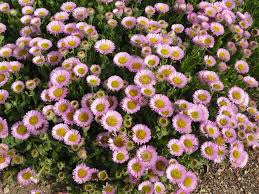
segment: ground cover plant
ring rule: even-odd
[[[115,1],[111,0],[76,0],[72,1],[58,0],[15,0],[0,2],[0,139],[0,172],[4,180],[8,182],[16,181],[21,186],[51,182],[53,192],[77,194],[84,193],[122,194],[127,193],[164,193],[187,194],[194,191],[199,183],[197,170],[211,163],[230,163],[233,168],[244,168],[249,158],[247,151],[251,149],[257,154],[259,147],[259,138],[258,81],[259,76],[257,40],[259,34],[257,16],[258,3],[254,1],[233,0],[211,1],[190,1],[178,0],[174,1],[136,0]],[[39,194],[44,192],[32,189],[31,194]]]

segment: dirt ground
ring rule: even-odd
[[[240,170],[229,168],[231,167],[227,165],[213,164],[212,163],[206,171],[201,171],[199,177],[199,186],[195,193],[196,194],[259,194],[259,155],[251,151],[249,161],[247,166],[243,169],[238,169]],[[44,191],[44,194],[54,194],[51,191],[50,186],[42,185],[39,186],[35,185],[25,188],[15,185],[4,186],[4,185],[0,183],[0,194],[29,194],[31,189],[35,189],[36,188]]]
[[[249,154],[250,158],[246,167],[242,169],[233,169],[229,166],[212,164],[209,168],[207,173],[200,173],[200,178],[199,187],[195,193],[196,194],[259,194],[259,157],[258,153],[250,152]]]

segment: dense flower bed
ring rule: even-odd
[[[13,180],[23,186],[48,182],[53,183],[53,192],[70,193],[101,193],[105,194],[122,193],[166,193],[185,194],[193,192],[198,184],[197,170],[210,162],[229,162],[233,168],[243,168],[248,160],[247,149],[259,150],[259,112],[256,105],[256,97],[259,73],[257,61],[252,61],[252,55],[255,50],[258,58],[257,41],[259,31],[253,27],[253,18],[247,11],[243,0],[225,0],[212,2],[175,0],[177,2],[140,1],[115,1],[111,0],[89,1],[76,0],[72,2],[48,0],[20,0],[0,2],[0,31],[1,35],[0,64],[0,169],[5,181]],[[32,190],[31,194],[42,193],[38,190]]]

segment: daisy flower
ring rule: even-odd
[[[30,110],[32,111],[28,111],[23,118],[23,122],[25,126],[28,130],[34,130],[38,129],[43,126],[43,125],[45,121],[44,117],[41,112],[40,112],[36,110]]]
[[[12,83],[11,87],[13,91],[13,92],[18,93],[24,92],[23,91],[25,87],[25,84],[21,81],[16,81]]]
[[[69,101],[65,99],[60,99],[62,100],[57,101],[54,105],[53,109],[55,113],[56,114],[60,116],[68,111],[71,107],[70,101]]]
[[[138,86],[134,85],[128,85],[125,89],[125,93],[127,97],[133,100],[137,100],[139,99],[141,95],[140,88]]]
[[[152,71],[144,69],[145,70],[141,70],[136,73],[134,77],[134,83],[139,86],[141,87],[145,86],[148,86],[155,85],[156,80],[155,76]]]
[[[16,138],[16,139],[25,140],[29,138],[30,134],[29,130],[26,128],[22,121],[20,121],[15,123],[14,123],[11,128],[11,132],[12,136]]]
[[[184,178],[179,184],[180,188],[182,188],[184,191],[191,192],[195,190],[197,186],[198,179],[196,175],[192,172],[188,171],[187,173],[186,171]]]
[[[211,22],[210,25],[210,29],[212,33],[216,36],[220,36],[224,34],[224,29],[223,25],[217,22]]]
[[[228,96],[231,101],[236,104],[241,104],[243,101],[245,97],[245,92],[242,88],[235,86],[231,88],[230,89],[228,92]]]
[[[74,114],[73,119],[75,123],[76,124],[81,127],[85,127],[90,126],[91,122],[92,124],[93,119],[93,115],[91,111],[87,108],[79,108],[81,109],[76,110]]]
[[[131,55],[126,52],[120,52],[118,53],[114,56],[113,61],[117,66],[121,67],[125,67],[129,65],[131,59]]]
[[[209,55],[205,55],[204,58],[204,62],[208,67],[212,67],[215,66],[216,62],[215,58],[213,56]]]
[[[146,97],[151,97],[155,95],[155,91],[156,92],[154,87],[152,86],[144,86],[146,87],[142,87],[141,90],[141,94]]]
[[[162,182],[155,182],[154,185],[154,193],[157,194],[161,194],[166,193],[166,188]]]
[[[173,85],[174,87],[179,88],[183,88],[187,85],[187,81],[188,81],[186,76],[182,73],[178,72],[173,72],[168,78],[169,83]]]
[[[81,140],[81,136],[79,132],[79,131],[71,129],[72,130],[68,130],[65,134],[64,139],[65,144],[72,146],[73,145],[77,145],[79,144]]]
[[[124,80],[120,77],[115,75],[110,77],[107,79],[107,85],[108,89],[110,89],[112,91],[117,91],[121,90],[124,85]]]
[[[102,40],[97,41],[94,46],[94,47],[98,53],[99,52],[101,54],[102,54],[106,55],[111,53],[113,52],[115,48],[115,44],[111,41],[106,39],[102,39]]]
[[[170,58],[173,60],[181,60],[184,56],[184,52],[181,48],[177,46],[173,46],[172,48],[171,46],[171,53]]]
[[[151,16],[155,14],[156,10],[153,6],[146,6],[145,9],[145,13],[149,16]]]
[[[86,77],[86,80],[89,86],[94,87],[96,87],[100,85],[101,81],[99,77],[95,75],[90,75]]]
[[[131,130],[133,131],[133,136],[132,138],[135,143],[140,144],[144,144],[150,141],[151,137],[151,131],[146,125],[142,124],[135,124],[137,125],[133,126]]]
[[[206,90],[196,90],[193,95],[193,102],[196,104],[200,104],[198,103],[206,105],[210,103],[211,99],[211,94]]]
[[[157,71],[158,74],[162,75],[163,79],[163,80],[167,80],[167,81],[169,80],[169,76],[173,73],[176,72],[175,68],[173,66],[169,65],[162,65],[162,67],[161,65]]]
[[[200,127],[202,131],[202,132],[206,134],[206,136],[210,137],[214,139],[218,137],[220,134],[219,129],[216,125],[216,123],[209,121],[208,120],[205,124],[201,124]]]
[[[192,121],[197,122],[199,122],[203,120],[204,119],[206,119],[205,115],[202,109],[202,107],[205,107],[201,105],[194,105],[189,109],[188,108],[187,113],[189,117],[190,117]]]
[[[65,37],[64,42],[66,46],[67,49],[72,49],[77,48],[80,44],[81,41],[80,38],[74,35],[69,36]]]
[[[70,72],[64,69],[60,68],[57,68],[53,70],[52,71],[50,74],[50,82],[55,86],[63,87],[64,86],[68,85],[68,84],[70,80]]]
[[[102,97],[103,98],[98,98],[93,101],[90,108],[94,115],[99,116],[104,114],[108,111],[109,107],[109,105],[110,105],[108,100],[106,98]]]
[[[223,48],[219,48],[217,51],[217,57],[221,60],[225,62],[228,62],[230,59],[230,54],[228,50]]]
[[[202,144],[201,147],[201,153],[203,157],[209,160],[213,160],[217,158],[217,154],[218,152],[216,144],[215,144],[212,142],[206,142]]]
[[[80,164],[78,165],[77,165],[75,169],[74,169],[72,173],[74,181],[79,184],[82,184],[86,182],[91,180],[92,176],[92,172],[91,168],[90,168],[84,164]]]
[[[2,170],[10,165],[11,161],[11,157],[3,153],[0,153],[0,170]]]
[[[191,125],[192,122],[190,118],[187,116],[181,113],[178,113],[178,114],[174,116],[172,121],[174,129],[180,133],[191,133],[192,130]]]
[[[156,47],[156,51],[158,55],[164,58],[168,58],[170,57],[172,53],[172,49],[170,45],[164,44],[158,44]]]
[[[73,8],[72,14],[75,19],[81,21],[85,20],[89,15],[89,14],[86,8],[84,7],[78,7],[74,9]]]
[[[33,178],[36,174],[35,171],[30,168],[26,168],[22,170],[18,173],[17,178],[18,183],[23,186],[27,186],[31,184],[32,184],[32,176]]]
[[[244,82],[246,83],[247,87],[253,88],[257,88],[259,84],[258,83],[258,82],[254,77],[250,76],[245,76],[243,79]]]
[[[171,107],[171,102],[167,96],[161,94],[157,94],[155,95],[150,99],[150,103],[149,104],[152,110],[156,111],[157,112],[162,111],[166,109],[168,108],[166,107]]]
[[[146,64],[145,64],[143,59],[141,57],[133,56],[132,56],[130,61],[129,62],[126,67],[127,67],[128,70],[132,72],[137,72],[144,69],[146,66]]]
[[[108,184],[104,185],[106,186],[103,186],[102,194],[115,194],[116,190],[112,185]],[[101,0],[101,1],[105,1],[104,0]],[[105,0],[106,1],[107,1],[109,0]]]
[[[47,25],[47,29],[50,34],[52,34],[56,35],[62,33],[63,33],[64,27],[64,23],[63,23],[60,21],[52,21]]]
[[[61,87],[53,86],[48,89],[48,94],[51,100],[57,101],[65,98],[68,92],[68,89],[64,87]]]
[[[160,62],[160,58],[158,56],[154,55],[147,55],[144,60],[144,62],[149,68],[153,68],[157,66],[158,66],[158,65]]]
[[[117,150],[113,152],[112,158],[115,163],[119,163],[120,164],[124,163],[129,159],[129,155],[128,151],[124,150]]]
[[[163,176],[168,165],[168,161],[165,157],[161,156],[157,156],[156,162],[155,163],[152,168],[153,171],[159,176]]]
[[[249,66],[246,61],[240,60],[236,62],[234,66],[235,66],[236,71],[241,74],[245,74],[249,72]]]
[[[168,166],[166,170],[166,176],[169,181],[170,182],[176,184],[174,183],[179,183],[183,181],[185,177],[186,171],[185,167],[183,165],[179,164],[172,164]]]
[[[42,39],[38,41],[37,44],[38,48],[41,50],[45,51],[51,48],[52,46],[52,42],[50,40],[46,39]]]
[[[230,128],[222,128],[222,131],[221,132],[223,136],[225,141],[228,143],[234,142],[236,140],[237,136],[236,131],[234,129]]]
[[[123,133],[120,133],[115,135],[109,139],[109,146],[112,151],[121,150],[125,150],[128,142],[129,141],[127,136]]]
[[[136,178],[140,178],[143,174],[145,170],[145,167],[143,163],[137,158],[132,158],[128,163],[127,167],[128,171],[129,174]]]
[[[141,107],[138,101],[133,100],[130,98],[126,97],[122,99],[121,102],[121,106],[123,110],[129,114],[133,114],[139,111]]]
[[[73,11],[76,7],[76,4],[74,2],[68,1],[70,2],[66,2],[61,5],[60,9],[63,11],[65,11],[69,13]]]
[[[199,143],[198,140],[195,135],[191,134],[185,134],[187,135],[182,135],[180,139],[181,142],[184,148],[184,151],[189,154],[190,154],[196,151],[198,148]]]
[[[106,112],[102,117],[101,122],[104,128],[107,130],[113,132],[111,131],[116,131],[120,129],[122,125],[122,119],[123,121],[121,114],[116,111],[110,110]]]
[[[136,23],[136,18],[131,16],[126,16],[128,17],[124,17],[121,22],[122,26],[127,29],[133,29],[135,27]]]
[[[9,95],[9,92],[7,90],[1,89],[0,90],[0,105],[5,103],[5,102],[7,99]]]
[[[171,28],[174,32],[178,34],[178,33],[182,33],[184,30],[184,26],[181,24],[173,24],[171,27]]]
[[[12,56],[12,49],[5,46],[1,48],[0,51],[0,56],[3,58],[8,58]],[[1,68],[2,70],[2,67]]]
[[[213,48],[215,43],[215,40],[213,36],[209,35],[205,35],[201,36],[202,47],[203,46],[207,48]]]
[[[152,146],[147,145],[146,147],[145,145],[141,147],[137,150],[136,154],[138,159],[146,166],[153,166],[155,164],[157,157],[157,153],[154,147]]]
[[[62,53],[61,53],[57,51],[52,51],[48,53],[47,56],[47,62],[51,65],[57,65],[61,60],[63,56]]]
[[[68,125],[60,123],[61,124],[58,124],[53,127],[51,132],[54,139],[55,138],[57,140],[62,141],[64,140],[65,134],[71,129],[68,126]]]
[[[145,181],[139,184],[138,186],[138,190],[142,192],[140,193],[151,194],[155,191],[154,190],[153,185],[151,181],[147,180],[148,181]]]
[[[36,189],[32,190],[31,190],[30,194],[42,194],[44,193],[40,190]]]
[[[73,68],[73,72],[79,77],[85,77],[85,76],[88,72],[88,68],[86,64],[80,63],[78,64]]]
[[[178,140],[176,139],[172,139],[168,142],[167,146],[169,150],[170,153],[174,156],[180,156],[182,155],[184,151],[182,143]]]

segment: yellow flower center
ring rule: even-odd
[[[62,96],[64,91],[63,90],[62,88],[58,88],[56,89],[55,89],[53,93],[55,97],[61,97]]]
[[[126,57],[122,56],[118,58],[118,62],[121,64],[123,64],[127,63],[128,59]]]
[[[186,177],[183,183],[185,185],[183,186],[190,187],[192,184],[192,179],[190,177]]]
[[[139,139],[144,140],[145,139],[147,134],[146,134],[145,130],[141,129],[140,129],[136,131],[136,137]]]
[[[37,124],[39,120],[37,116],[32,116],[31,118],[30,116],[29,123],[32,125],[36,125]]]
[[[60,31],[61,27],[58,25],[53,25],[51,28],[52,31],[56,32]]]
[[[89,117],[88,113],[84,112],[80,113],[78,116],[78,120],[81,122],[87,122],[89,118]]]
[[[111,82],[111,86],[114,88],[118,88],[120,85],[118,81],[115,80]]]
[[[99,104],[96,106],[96,110],[99,112],[100,112],[104,111],[105,107],[104,104]]]
[[[124,160],[125,156],[124,154],[120,152],[120,153],[117,154],[116,157],[117,160],[120,161]]]
[[[184,143],[185,147],[190,148],[194,147],[193,146],[193,144],[191,140],[187,139],[183,141],[185,142]]]
[[[185,128],[186,127],[186,123],[184,119],[178,119],[177,122],[177,126],[180,128]]]
[[[4,163],[5,161],[5,157],[2,155],[0,155],[0,164]]]
[[[175,179],[180,179],[182,176],[182,172],[181,174],[180,170],[176,169],[173,169],[171,172],[171,177]]]
[[[114,116],[108,116],[106,119],[106,123],[110,126],[114,127],[115,126],[118,124],[118,121],[116,117]]]
[[[206,147],[205,149],[205,153],[210,156],[212,156],[214,153],[214,149],[211,147]]]
[[[164,48],[163,49],[162,48],[160,52],[162,53],[160,54],[167,55],[169,54],[169,50]]]
[[[172,144],[171,146],[171,150],[174,152],[179,152],[180,150],[180,149],[179,145],[176,144]]]
[[[21,135],[22,135],[26,134],[27,130],[27,128],[23,125],[19,125],[17,129],[17,133]]]
[[[151,82],[151,78],[147,75],[142,75],[139,80],[142,84],[150,84]]]
[[[23,179],[28,180],[31,178],[32,174],[30,172],[26,172],[22,175]]]
[[[66,130],[63,128],[58,128],[56,132],[56,134],[60,137],[64,137],[66,133]]]
[[[137,105],[136,104],[134,101],[128,101],[127,103],[127,107],[131,110],[135,109]]]
[[[155,106],[160,109],[160,108],[164,108],[165,106],[165,102],[163,100],[159,99],[158,98],[155,102]]]
[[[83,178],[87,175],[87,171],[83,169],[79,169],[77,174],[79,178]]]
[[[70,142],[76,142],[77,140],[78,139],[76,134],[71,134],[68,139]]]
[[[174,77],[172,81],[173,81],[173,83],[177,84],[181,84],[182,82],[182,80],[178,77]]]

